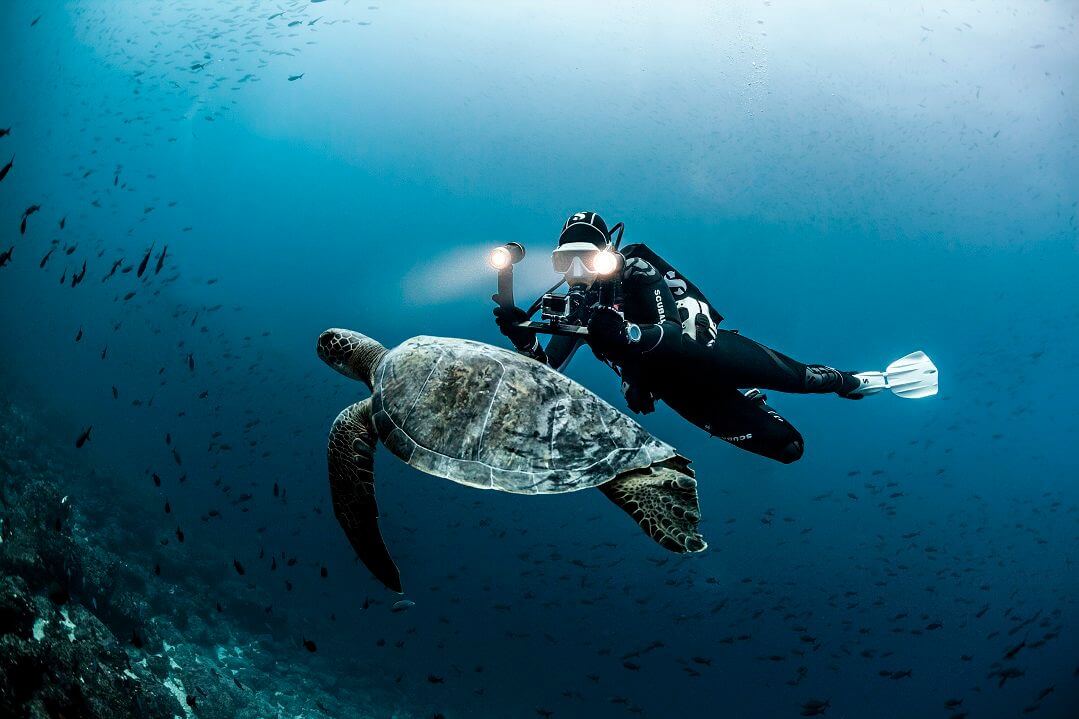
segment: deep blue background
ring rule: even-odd
[[[322,652],[367,660],[373,685],[400,679],[401,715],[532,716],[538,706],[562,716],[625,716],[628,702],[652,716],[795,716],[808,697],[830,698],[829,717],[947,716],[943,700],[961,697],[972,716],[1016,716],[1048,685],[1056,688],[1035,715],[1064,717],[1076,696],[1076,519],[1077,245],[1076,4],[1063,2],[786,7],[780,3],[646,5],[634,3],[341,3],[226,4],[191,1],[177,5],[94,2],[3,6],[1,162],[16,161],[0,188],[0,251],[16,247],[0,278],[3,390],[37,403],[63,441],[94,425],[83,460],[131,477],[132,491],[147,492],[147,472],[160,472],[177,518],[188,517],[188,552],[219,557],[225,582],[234,556],[247,558],[253,580]],[[517,239],[531,250],[518,276],[523,295],[551,282],[546,256],[566,215],[583,208],[627,224],[626,241],[647,242],[704,288],[732,327],[804,361],[870,369],[922,348],[941,368],[941,395],[921,402],[772,396],[772,401],[806,436],[805,459],[782,467],[709,439],[664,408],[641,421],[696,462],[709,552],[689,559],[664,554],[598,493],[538,498],[485,494],[416,473],[384,452],[377,459],[384,530],[415,608],[400,615],[362,600],[393,601],[356,563],[328,508],[324,434],[335,413],[365,392],[316,360],[313,341],[326,326],[354,327],[390,345],[420,333],[502,342],[489,317],[494,280],[482,259],[490,245]],[[621,407],[616,378],[582,351],[569,373]],[[151,244],[169,251],[162,274],[103,276],[116,258],[136,265]],[[260,547],[300,557],[291,594],[255,558]],[[1060,634],[1010,661],[1027,672],[1001,688],[988,675],[1010,646]],[[57,281],[87,260],[88,279],[75,290]],[[621,657],[659,640],[657,647],[624,669]],[[34,202],[43,206],[19,235],[19,215]],[[174,465],[163,435],[170,432],[185,464]],[[197,522],[210,506],[222,509],[225,521]],[[43,271],[36,265],[55,239],[59,247]],[[304,661],[292,646],[281,647],[281,661]],[[287,503],[272,500],[272,483],[287,487]],[[1007,631],[1041,611],[1025,631]]]

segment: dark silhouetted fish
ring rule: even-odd
[[[137,277],[141,278],[145,271],[154,248],[152,243],[150,250],[148,249],[144,257],[140,263],[137,270]]]
[[[112,266],[108,274],[103,277],[102,282],[104,282],[110,278],[116,273],[117,269],[121,266],[123,262],[123,258],[115,261]]]
[[[20,224],[20,234],[25,234],[28,218],[37,212],[41,209],[41,205],[31,205],[23,212]]]
[[[801,705],[801,716],[818,716],[823,715],[830,706],[830,700],[820,700],[811,698]]]
[[[89,426],[79,435],[75,442],[75,448],[82,448],[90,438],[90,435],[92,430],[92,426]]]
[[[87,266],[86,261],[84,261],[81,269],[79,272],[72,275],[71,283],[71,287],[73,288],[80,284],[84,278],[86,274],[87,270]]]

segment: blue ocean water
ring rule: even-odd
[[[817,698],[827,717],[1072,716],[1079,703],[1076,545],[1079,264],[1076,4],[1066,2],[897,4],[457,2],[22,2],[4,4],[0,162],[13,164],[0,186],[0,253],[14,248],[0,275],[3,394],[33,408],[77,461],[126,481],[153,523],[165,537],[184,524],[187,554],[219,563],[221,583],[235,582],[233,559],[246,565],[245,590],[289,623],[297,641],[269,645],[279,665],[320,661],[327,680],[361,682],[392,698],[381,716],[449,717],[798,716]],[[532,297],[556,279],[546,259],[566,215],[585,208],[626,224],[626,242],[647,242],[704,289],[731,327],[803,361],[870,370],[920,348],[940,367],[941,394],[922,401],[771,395],[771,401],[806,437],[805,458],[787,467],[738,451],[662,408],[639,421],[695,462],[708,552],[685,558],[663,552],[597,492],[531,498],[473,490],[418,473],[383,451],[376,460],[382,527],[415,607],[391,613],[392,595],[357,563],[329,508],[325,438],[335,414],[367,393],[317,360],[313,342],[325,327],[355,328],[391,346],[420,333],[504,343],[491,318],[493,279],[484,251],[510,239],[530,249],[518,272],[519,295]],[[568,373],[620,408],[619,380],[584,351]],[[75,502],[101,488],[67,477],[66,491]],[[271,556],[298,558],[295,566],[271,572]],[[92,439],[79,451],[71,443],[90,425]]]

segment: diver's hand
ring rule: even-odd
[[[627,328],[627,323],[620,313],[609,307],[599,306],[594,309],[587,325],[589,346],[599,355],[616,358],[623,353],[630,343]]]
[[[649,414],[655,410],[654,398],[651,392],[636,385],[623,381],[622,386],[622,390],[629,409],[636,414]]]
[[[528,320],[528,316],[525,311],[515,306],[505,307],[499,306],[494,309],[494,313],[498,327],[502,334],[508,338],[518,350],[523,351],[532,348],[535,343],[535,334],[518,326],[519,324]]]

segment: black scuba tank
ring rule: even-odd
[[[680,319],[684,333],[704,345],[710,345],[716,338],[718,325],[723,321],[723,317],[708,300],[704,294],[696,285],[643,243],[635,243],[626,246],[619,251],[627,258],[636,257],[647,261],[661,274],[672,293],[679,309]]]

